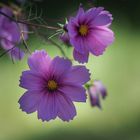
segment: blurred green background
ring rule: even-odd
[[[80,103],[76,103],[77,115],[74,120],[68,123],[62,121],[58,119],[57,120],[44,123],[37,119],[36,113],[28,115],[19,109],[18,100],[25,91],[19,87],[19,77],[22,71],[28,69],[27,62],[27,57],[23,60],[14,64],[11,61],[7,56],[0,58],[0,140],[70,140],[74,139],[79,140],[119,140],[140,140],[140,69],[140,16],[139,1],[119,0],[98,0],[94,1],[94,6],[104,6],[108,10],[112,12],[114,19],[112,27],[116,38],[114,44],[107,49],[103,56],[97,57],[90,56],[90,60],[87,66],[90,70],[94,79],[101,79],[108,89],[108,97],[102,103],[103,110],[96,108],[92,108],[88,99],[86,104]],[[45,1],[44,3],[36,2],[38,6],[43,8],[47,7],[43,14],[47,13],[49,18],[61,18],[69,14],[73,11],[73,13],[78,9],[79,2],[83,2],[86,7],[88,5],[86,0],[80,1],[61,1]],[[52,57],[60,53],[58,49],[54,51],[52,46],[43,42],[38,38],[32,36],[28,42],[29,47],[34,47],[30,50],[45,48]],[[68,55],[71,51],[71,49],[66,49]]]

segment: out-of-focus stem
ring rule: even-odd
[[[55,42],[51,39],[48,39],[48,41],[58,48],[64,57],[67,58],[67,57],[63,49]]]
[[[17,20],[12,17],[11,17],[4,13],[0,11],[0,14],[6,17],[15,22],[25,24],[29,26],[39,27],[44,28],[55,30],[61,29],[57,27],[48,26],[48,25],[37,24],[24,21],[20,20]]]

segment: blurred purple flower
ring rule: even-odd
[[[81,63],[88,62],[88,60],[89,52],[97,56],[103,54],[104,51],[107,46],[112,44],[114,40],[114,35],[112,31],[108,28],[111,24],[113,19],[111,14],[107,11],[103,10],[105,9],[101,7],[96,8],[92,8],[85,12],[83,8],[80,6],[79,10],[76,17],[71,17],[68,23],[68,33],[70,38],[70,42],[73,47],[74,45],[74,50],[73,54],[75,59],[76,60]]]
[[[19,47],[15,47],[18,46],[20,44],[21,40],[21,34],[20,29],[22,29],[22,31],[25,31],[24,35],[25,41],[28,37],[27,32],[28,30],[26,25],[20,24],[17,23],[12,21],[6,17],[2,15],[0,15],[0,44],[3,49],[7,51],[10,50],[8,53],[12,59],[17,60],[21,60],[23,58],[24,54],[24,53]],[[10,9],[3,7],[5,8],[1,8],[0,11],[11,17],[13,16],[13,14],[11,10]]]
[[[100,108],[101,108],[100,99],[100,95],[104,100],[107,95],[107,91],[106,88],[102,83],[101,81],[97,80],[95,80],[94,83],[94,85],[89,88],[88,92],[90,96],[90,101],[92,106],[96,106]]]
[[[38,113],[38,119],[40,119],[43,121],[48,121],[52,119],[54,119],[58,116],[60,118],[64,121],[69,121],[73,119],[76,114],[76,110],[73,101],[78,102],[86,102],[86,95],[85,90],[83,86],[90,78],[90,75],[88,71],[85,67],[86,66],[72,66],[71,62],[70,60],[59,57],[58,56],[53,59],[50,58],[44,50],[40,51],[36,51],[30,56],[28,60],[28,64],[30,68],[30,70],[26,71],[23,72],[20,81],[20,86],[28,90],[19,100],[20,108],[27,113],[31,113],[37,111]]]

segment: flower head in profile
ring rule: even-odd
[[[88,92],[90,97],[90,101],[92,106],[96,106],[100,108],[101,108],[100,99],[100,95],[104,100],[107,95],[107,91],[106,88],[101,81],[97,80],[95,80],[93,85],[89,88]]]
[[[30,70],[24,71],[22,74],[20,81],[20,86],[28,90],[26,92],[19,100],[20,108],[27,113],[31,113],[37,111],[38,115],[38,119],[40,119],[43,121],[48,121],[57,117],[58,117],[64,121],[69,121],[73,119],[76,114],[76,110],[73,101],[76,102],[85,102],[86,100],[86,95],[85,90],[83,86],[90,78],[90,75],[88,71],[85,67],[86,66],[72,66],[71,62],[70,60],[59,57],[58,56],[53,59],[50,58],[44,50],[40,51],[36,51],[29,57],[28,62],[28,63]]]
[[[28,30],[26,25],[20,24],[17,23],[12,21],[8,18],[6,16],[0,15],[0,44],[3,49],[7,51],[7,50],[11,50],[9,51],[8,52],[8,53],[12,59],[17,60],[21,60],[23,58],[24,54],[24,52],[18,47],[16,47],[20,44],[21,40],[21,33],[20,29],[22,29],[22,31],[25,31],[24,35],[25,41],[28,38],[27,31]],[[0,9],[0,11],[11,17],[13,16],[13,12],[8,8],[3,7],[3,8]]]
[[[67,27],[67,22],[63,27],[64,32],[60,35],[60,39],[62,42],[68,46],[72,45],[70,44],[70,40]]]
[[[88,62],[88,59],[89,53],[93,53],[92,54],[97,56],[103,54],[103,53],[108,45],[111,45],[114,40],[114,35],[112,31],[109,28],[112,22],[112,16],[109,12],[104,10],[104,8],[100,7],[96,8],[92,8],[86,11],[80,6],[79,10],[76,16],[77,17],[71,17],[68,23],[68,33],[70,38],[70,42],[71,44],[74,48],[73,54],[75,59],[76,60],[81,63]]]

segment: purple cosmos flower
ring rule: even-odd
[[[97,107],[101,108],[100,99],[100,95],[104,100],[107,95],[107,91],[105,87],[102,83],[101,81],[97,80],[95,80],[94,83],[94,85],[90,87],[88,91],[89,91],[91,105],[94,106],[99,106]]]
[[[71,45],[74,46],[74,50],[73,54],[75,59],[76,60],[81,63],[87,62],[88,60],[89,52],[97,56],[103,54],[103,53],[108,45],[111,45],[114,40],[114,35],[112,31],[108,28],[111,24],[113,19],[111,14],[107,11],[103,10],[105,9],[101,7],[96,8],[92,8],[85,12],[83,8],[80,6],[79,10],[76,17],[71,17],[68,23],[68,31]]]
[[[9,53],[10,57],[12,57],[12,59],[17,60],[21,60],[23,58],[24,54],[24,53],[19,47],[15,47],[18,46],[20,44],[21,38],[20,39],[21,34],[20,30],[25,31],[24,35],[25,41],[28,37],[27,32],[28,31],[27,26],[22,24],[18,24],[12,21],[6,17],[2,15],[0,15],[0,44],[3,49],[7,51],[7,50],[11,50],[7,53]],[[0,11],[11,17],[13,16],[13,14],[11,10],[7,8],[3,7],[5,8],[1,8]]]
[[[27,113],[31,113],[37,111],[38,113],[38,119],[40,119],[43,121],[48,121],[52,119],[54,119],[58,116],[60,118],[64,121],[68,121],[73,119],[76,114],[76,110],[73,101],[78,102],[86,102],[86,95],[85,90],[83,86],[89,80],[90,75],[88,71],[85,67],[86,66],[72,66],[71,61],[68,60],[57,56],[53,59],[50,58],[44,50],[40,51],[36,51],[29,57],[28,62],[28,63],[30,70],[24,71],[22,74],[20,81],[20,86],[28,90],[27,91],[19,100],[20,108]]]

